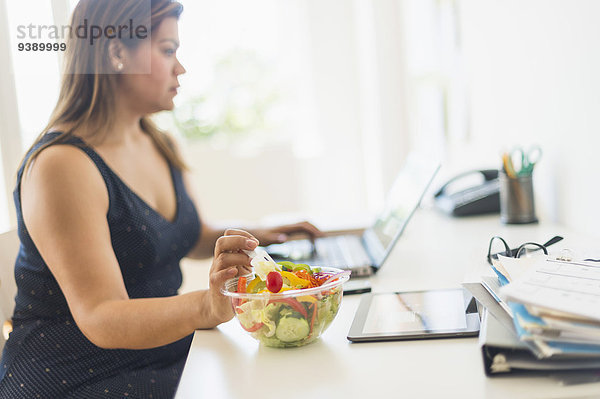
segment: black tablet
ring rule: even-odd
[[[477,336],[479,331],[479,317],[472,294],[462,288],[448,289],[386,293],[364,294],[347,337],[351,342],[363,342],[393,340],[421,339]]]

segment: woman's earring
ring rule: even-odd
[[[123,65],[122,63],[118,63],[117,66],[117,70],[121,71],[123,69]]]

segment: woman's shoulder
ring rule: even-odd
[[[26,156],[27,157],[31,154],[35,153],[35,150],[48,148],[56,144],[79,144],[78,136],[73,133],[67,125],[61,125],[54,127],[48,128],[39,136],[37,138],[31,147],[30,150]],[[37,152],[35,156],[37,158]]]
[[[102,176],[92,160],[82,149],[73,145],[58,143],[45,148],[37,155],[23,175],[22,182],[25,186],[30,185],[49,193],[62,191],[66,193],[75,193],[93,196],[107,192]]]
[[[81,148],[67,143],[56,143],[45,148],[37,154],[34,163],[39,165],[39,167],[62,170],[63,169],[80,168],[87,169],[86,166],[94,166],[90,159]]]
[[[33,222],[30,218],[34,216],[46,223],[52,220],[71,220],[73,213],[80,214],[83,206],[88,214],[107,214],[109,206],[109,193],[102,176],[91,160],[81,149],[71,145],[56,144],[48,147],[41,151],[21,178],[20,185],[20,199],[24,217],[29,228],[33,227],[42,221]]]

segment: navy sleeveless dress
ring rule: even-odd
[[[62,291],[36,248],[24,224],[19,193],[23,168],[23,164],[18,172],[14,198],[18,220],[18,232],[21,243],[15,266],[15,276],[18,290],[13,318],[13,330],[5,346],[0,363],[0,398],[170,398],[174,395],[192,339],[191,335],[169,345],[145,350],[103,349],[96,346],[85,337],[75,323]],[[77,137],[70,137],[65,143],[81,148],[94,162],[104,179],[109,195],[109,206],[107,217],[113,247],[130,298],[164,297],[176,295],[183,280],[179,263],[199,239],[200,232],[199,216],[184,187],[181,172],[170,164],[170,170],[176,193],[177,203],[176,219],[170,223],[138,196],[107,166],[100,156]],[[35,148],[55,137],[59,133],[47,133]]]

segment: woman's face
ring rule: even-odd
[[[173,99],[177,93],[178,81],[178,76],[186,72],[176,57],[176,52],[179,45],[178,26],[177,19],[173,17],[168,17],[152,33],[150,40],[144,40],[138,47],[131,51],[127,51],[123,62],[124,66],[120,76],[120,97],[128,101],[129,105],[136,111],[145,114],[174,109]]]

